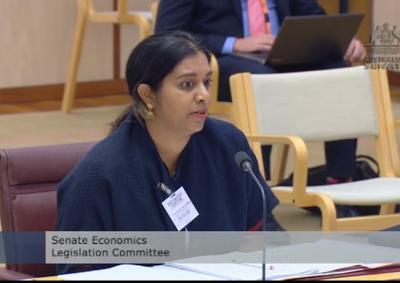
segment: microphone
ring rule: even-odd
[[[234,158],[237,165],[240,169],[247,173],[249,173],[257,185],[261,193],[262,199],[262,203],[263,207],[262,212],[262,231],[266,231],[266,221],[267,209],[265,192],[264,188],[254,173],[253,169],[252,168],[252,163],[251,159],[247,153],[243,151],[240,151],[235,154]],[[262,273],[262,281],[265,281],[265,248],[263,248],[263,252]]]
[[[252,170],[252,166],[250,157],[249,156],[246,152],[242,151],[240,151],[236,153],[234,158],[236,163],[240,169],[246,172],[248,172]]]
[[[242,170],[247,173],[249,173],[256,183],[261,193],[263,205],[262,226],[262,231],[266,231],[266,217],[267,213],[266,200],[265,192],[264,188],[254,173],[252,169],[252,163],[251,159],[247,153],[243,151],[240,151],[235,154],[235,161],[238,167]]]

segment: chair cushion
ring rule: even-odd
[[[307,193],[322,193],[329,196],[335,204],[350,205],[375,205],[395,203],[400,203],[400,178],[376,178],[354,182],[320,186],[313,186],[305,188]],[[292,187],[283,187],[274,187],[272,191],[292,191]]]

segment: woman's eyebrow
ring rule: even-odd
[[[188,73],[190,72],[186,73],[180,75],[176,77],[178,79],[184,77],[194,77],[198,76],[198,73],[192,72]],[[207,76],[211,76],[212,72],[211,70],[205,75]]]
[[[190,72],[192,73],[185,73],[178,76],[175,78],[179,78],[177,79],[184,77],[190,77],[197,76],[198,74],[194,72]]]

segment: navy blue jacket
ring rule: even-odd
[[[221,51],[226,38],[230,36],[237,37],[243,37],[242,9],[240,0],[160,0],[155,30],[157,32],[175,30],[182,30],[190,32],[198,37],[214,54],[218,55]],[[280,24],[286,16],[292,16],[324,14],[324,12],[315,0],[276,0],[276,9]]]
[[[259,229],[262,212],[261,195],[254,181],[237,167],[234,160],[235,152],[246,151],[256,165],[256,160],[243,134],[231,124],[214,119],[208,118],[202,131],[193,135],[182,153],[174,176],[170,176],[147,130],[135,118],[123,123],[115,132],[95,146],[61,183],[58,190],[58,207],[57,230],[64,231],[177,231],[161,203],[167,198],[166,194],[157,188],[158,182],[163,182],[173,189],[183,186],[200,215],[188,225],[188,231],[242,231]],[[256,174],[266,188],[268,212],[272,210],[278,202],[256,168]]]
[[[173,189],[183,186],[200,215],[187,226],[188,231],[236,231],[257,230],[261,229],[262,207],[261,194],[254,181],[245,173],[240,170],[233,159],[237,151],[246,151],[256,164],[255,156],[251,151],[244,135],[231,124],[208,118],[202,131],[193,135],[182,153],[174,176],[170,176],[147,130],[136,119],[132,118],[124,123],[112,134],[95,146],[61,183],[58,189],[58,210],[56,230],[61,231],[177,231],[161,203],[168,197],[156,187],[159,182],[163,182]],[[64,265],[57,265],[58,273],[64,273],[109,267],[109,265]],[[267,198],[267,207],[269,212],[277,205],[278,201],[261,176],[257,168],[255,168],[256,174],[265,187]],[[267,222],[267,230],[282,229],[270,213]]]

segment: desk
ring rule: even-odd
[[[329,281],[330,280],[338,280],[342,281],[346,280],[389,280],[400,279],[400,264],[385,264],[373,267],[364,269],[360,269],[355,271],[350,271],[340,274],[322,275],[324,274],[314,276],[310,276],[299,279],[302,280],[325,280]]]
[[[120,265],[108,269],[92,271],[56,276],[43,277],[34,279],[39,281],[62,280],[143,280],[227,280],[231,280],[234,276],[228,278],[221,271],[220,275],[213,275],[211,270],[209,275],[202,271],[200,272],[184,270],[164,265],[156,268],[133,265]],[[346,276],[346,272],[336,276],[332,275],[326,276],[317,274],[300,277],[287,277],[293,280],[297,278],[301,281],[316,280],[324,280],[328,281],[335,280],[341,281],[348,280],[391,280],[400,279],[400,264],[395,265],[386,265],[363,271],[364,273],[371,272],[376,274],[367,274],[350,276]],[[259,270],[254,269],[254,273],[244,278],[238,278],[241,280],[258,278]],[[228,264],[213,264],[219,268]],[[285,276],[276,280],[286,280]],[[310,264],[310,267],[317,266]],[[267,280],[269,274],[267,270]],[[351,271],[347,273],[355,273]]]
[[[35,281],[58,281],[63,280],[57,276],[46,276],[48,277],[42,277],[32,279]]]
[[[313,235],[296,233],[294,240],[287,245],[285,240],[282,246],[266,247],[267,259],[266,279],[273,280],[295,279],[302,280],[318,280],[346,278],[350,277],[355,280],[361,280],[365,278],[398,278],[400,271],[400,264],[365,264],[372,261],[383,263],[400,262],[400,250],[396,248],[384,247],[368,244],[366,236],[357,234],[344,235],[328,234],[326,239],[319,234]],[[62,280],[127,280],[131,279],[140,280],[260,280],[262,272],[260,260],[262,252],[258,250],[246,252],[239,251],[223,254],[202,255],[193,257],[171,258],[167,264],[150,267],[146,266],[127,264],[118,265],[107,269],[63,275],[56,278]],[[277,235],[269,235],[268,239],[274,243]],[[215,245],[218,239],[215,235],[211,235]],[[134,262],[141,258],[133,258],[126,263]],[[227,235],[223,234],[222,240],[227,241]],[[197,244],[196,239],[194,233],[192,241]],[[111,262],[96,261],[98,264]],[[335,262],[344,262],[347,264],[335,264]],[[305,243],[303,237],[308,237]]]
[[[369,275],[355,276],[347,277],[335,278],[329,279],[327,280],[341,281],[358,280],[356,281],[373,280],[393,280],[400,279],[400,272],[390,272],[388,273],[377,274]]]

